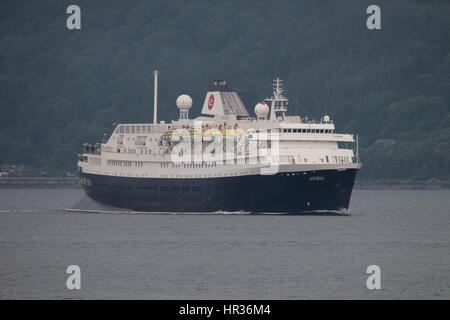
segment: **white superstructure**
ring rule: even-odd
[[[202,115],[193,119],[189,119],[189,111],[193,104],[192,100],[186,93],[178,97],[176,104],[180,111],[180,118],[169,123],[157,120],[157,82],[158,72],[155,70],[154,119],[155,123],[119,124],[106,142],[96,145],[86,145],[78,163],[79,169],[82,173],[121,177],[203,179],[207,178],[252,175],[261,174],[261,168],[276,164],[278,173],[297,173],[320,170],[337,170],[356,169],[360,167],[358,156],[347,144],[356,142],[354,136],[335,132],[335,126],[328,115],[323,116],[320,122],[308,121],[298,116],[287,116],[287,99],[284,95],[283,84],[279,78],[274,80],[273,96],[257,104],[254,117],[250,116],[241,100],[235,91],[231,90],[223,80],[215,81],[205,98],[202,108]],[[208,137],[212,135],[225,137],[233,136],[235,140],[233,147],[235,160],[222,161],[204,158],[200,160],[179,163],[173,161],[173,151],[181,141],[173,138],[181,132],[190,135],[195,139],[200,139],[202,153],[212,143]],[[244,134],[249,139],[261,133],[269,134],[277,138],[277,155],[257,156],[249,155],[248,144],[238,147],[239,136]]]

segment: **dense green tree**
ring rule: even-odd
[[[289,112],[317,118],[328,112],[335,121],[338,130],[359,133],[363,166],[360,177],[368,179],[450,179],[450,2],[443,0],[376,1],[382,10],[382,30],[366,29],[366,8],[373,2],[364,0],[303,0],[257,1],[161,0],[143,1],[105,0],[78,0],[82,15],[82,30],[69,32],[66,27],[66,8],[73,2],[66,0],[1,0],[0,8],[0,163],[26,163],[42,171],[75,170],[76,156],[83,142],[95,142],[111,130],[111,122],[139,122],[152,120],[152,70],[158,68],[161,72],[159,116],[165,121],[176,117],[175,98],[182,93],[189,93],[194,99],[193,115],[200,113],[204,92],[213,78],[225,78],[237,89],[250,112],[256,102],[270,94],[272,77],[279,76],[286,80],[286,90],[290,99]]]

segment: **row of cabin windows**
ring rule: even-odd
[[[107,165],[112,166],[131,167],[135,167],[142,168],[143,166],[143,162],[141,161],[131,161],[113,160],[108,160],[107,163]]]
[[[145,133],[149,133],[153,132],[152,127],[151,125],[147,125],[141,124],[143,125],[119,125],[116,130],[115,133],[126,134],[134,134]]]
[[[260,133],[279,133],[280,131],[281,130],[276,128],[274,129],[256,129],[250,130],[252,129],[248,130],[251,132]]]
[[[161,175],[162,178],[207,178],[232,176],[236,176],[250,174],[257,174],[259,170],[249,170],[249,171],[242,172],[244,171],[239,172],[227,173],[204,174],[202,175],[198,174],[190,175],[177,175],[179,174],[172,175],[174,174],[168,175]]]
[[[330,129],[283,129],[283,132],[286,133],[331,133],[334,131]]]
[[[308,158],[303,158],[299,155],[294,156],[290,155],[286,155],[284,156],[279,156],[274,158],[273,161],[277,163],[290,163],[294,164],[303,162],[304,163],[308,163]],[[337,164],[347,163],[351,163],[351,157],[345,156],[331,156],[333,163],[339,163]],[[320,163],[330,163],[330,158],[327,154],[324,158],[319,158]]]
[[[167,162],[161,164],[161,168],[169,168],[169,164],[173,168],[210,168],[217,167],[217,163],[208,163],[204,162],[200,163],[191,163],[175,164]],[[110,166],[133,167],[143,168],[143,161],[132,161],[112,160],[108,160],[107,163]],[[298,155],[296,156],[282,156],[276,157],[273,161],[277,163],[292,163],[294,164],[298,162],[308,163],[308,158],[302,158]],[[332,156],[332,160],[336,163],[342,164],[351,162],[351,158],[347,156]],[[324,158],[320,158],[319,161],[323,163],[326,161],[326,163],[330,163],[330,159],[328,155]]]
[[[176,164],[165,162],[167,163],[161,163],[161,168],[169,168],[170,163],[172,168],[202,168],[206,167],[209,168],[216,167],[218,163],[190,163]],[[303,162],[304,163],[308,163],[308,158],[302,158],[300,154],[295,156],[291,155],[287,155],[283,156],[273,157],[272,161],[275,163],[290,163],[294,164]],[[351,163],[351,157],[345,156],[331,156],[332,161],[339,164],[346,163]],[[328,155],[323,158],[319,158],[320,163],[330,163],[330,158]],[[235,163],[238,161],[235,159]],[[248,163],[248,161],[245,162]]]
[[[187,163],[177,164],[166,162],[165,163],[161,163],[161,168],[168,168],[170,163],[172,168],[210,168],[217,167],[217,163],[209,163],[205,162],[199,163]]]
[[[153,133],[164,132],[164,127],[162,127],[156,128],[151,126],[153,125],[137,124],[129,124],[127,125],[119,125],[115,131],[116,134],[144,134]],[[278,129],[265,129],[260,131],[263,132],[278,132]],[[232,126],[228,126],[228,130],[232,128]],[[256,130],[254,131],[259,132],[260,130]],[[213,129],[213,130],[218,128],[210,128]],[[166,129],[169,130],[169,127]],[[175,129],[177,128],[173,128],[171,129]]]
[[[115,133],[124,134],[141,134],[152,133],[153,131],[151,125],[119,125]],[[283,129],[284,134],[285,133],[331,133],[334,131],[330,129],[301,129],[289,128],[287,129]],[[279,130],[273,129],[273,133]],[[270,132],[271,130],[270,129],[265,132]],[[256,130],[256,132],[260,131],[261,130]]]

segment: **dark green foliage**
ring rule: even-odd
[[[373,2],[359,0],[271,1],[193,1],[173,0],[131,1],[117,0],[75,1],[82,9],[82,31],[69,31],[66,27],[66,8],[73,2],[64,0],[21,1],[1,0],[0,8],[0,163],[24,163],[43,170],[74,170],[77,155],[83,142],[95,142],[111,130],[111,122],[133,122],[152,121],[152,69],[160,69],[160,118],[167,121],[178,116],[174,101],[180,93],[187,93],[195,99],[192,115],[199,114],[204,93],[212,79],[227,79],[239,92],[250,112],[260,99],[271,94],[271,79],[277,75],[286,80],[287,93],[291,101],[289,112],[317,118],[327,112],[336,121],[338,131],[358,132],[364,166],[360,177],[382,179],[450,179],[450,4],[446,1],[376,1],[382,10],[382,30],[370,31],[366,28],[366,8]]]

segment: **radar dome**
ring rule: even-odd
[[[263,100],[256,105],[254,110],[257,117],[260,118],[266,118],[269,112],[269,107]]]
[[[191,97],[185,94],[181,94],[176,100],[176,103],[177,107],[181,110],[189,110],[192,106],[193,101],[192,101]]]
[[[327,115],[326,114],[323,118],[323,121],[326,123],[330,122],[330,117]]]

